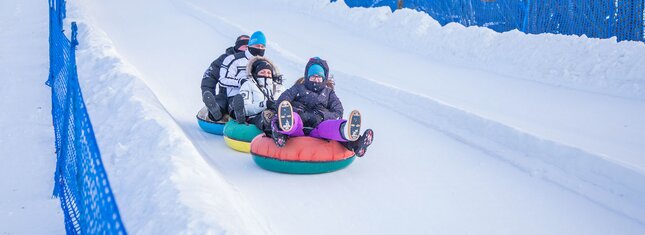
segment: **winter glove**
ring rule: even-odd
[[[315,127],[323,121],[323,116],[321,115],[317,112],[303,112],[300,116],[303,122],[303,125],[306,127]]]
[[[320,109],[320,108],[324,108],[324,106],[319,103],[307,103],[306,105],[306,109],[310,111],[314,111]]]
[[[329,110],[323,105],[322,104],[318,104],[315,108],[316,111],[325,112],[329,112]]]
[[[326,109],[319,109],[315,111],[316,115],[320,116],[324,120],[326,116],[325,114],[330,112]]]
[[[275,110],[275,102],[272,100],[267,100],[265,103],[266,108],[268,109]]]
[[[294,111],[300,114],[300,113],[304,113],[305,111],[305,106],[301,103],[296,101],[292,101],[294,102],[291,102],[291,104],[293,108]]]
[[[320,116],[324,118],[323,119],[325,118],[327,113],[331,113],[330,112],[327,108],[322,105],[318,104],[314,110],[315,113]]]

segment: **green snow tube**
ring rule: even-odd
[[[257,136],[264,133],[253,124],[240,124],[233,120],[229,120],[225,125],[223,130],[223,134],[225,142],[229,147],[237,151],[243,152],[247,153],[250,152],[250,144],[253,139]]]

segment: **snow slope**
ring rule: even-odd
[[[0,169],[0,234],[65,234],[62,211],[58,199],[52,197],[56,157],[55,153],[51,109],[51,89],[43,84],[48,78],[48,24],[47,3],[31,1],[7,0],[0,2],[0,108]]]
[[[330,4],[324,1],[237,1],[233,2],[189,1],[138,1],[73,2],[69,17],[81,21],[82,36],[79,51],[79,72],[90,111],[114,191],[128,230],[135,233],[203,233],[208,232],[298,234],[425,234],[429,233],[560,234],[643,234],[645,228],[642,219],[643,199],[641,149],[643,111],[638,78],[607,85],[610,96],[596,92],[607,79],[602,72],[590,72],[589,80],[557,83],[556,74],[591,69],[629,75],[636,74],[643,45],[549,35],[498,34],[480,28],[435,27],[433,21],[409,10],[393,14],[377,9],[349,9],[341,3]],[[274,60],[292,83],[301,73],[307,58],[318,55],[329,60],[340,87],[338,92],[347,110],[358,107],[366,117],[364,125],[376,129],[376,142],[367,155],[343,171],[324,175],[298,176],[277,174],[260,170],[247,155],[228,150],[220,137],[200,132],[193,117],[201,106],[198,83],[205,68],[240,33],[251,33],[258,28],[266,32],[269,42],[267,55]],[[500,40],[540,47],[540,51],[518,47],[534,56],[518,56],[516,62],[526,67],[529,62],[543,61],[533,70],[503,68],[513,58]],[[618,53],[618,59],[597,65],[568,43],[595,53]],[[252,17],[229,9],[263,9],[264,16]],[[488,51],[465,46],[478,39],[488,43]],[[428,39],[447,47],[410,47]],[[588,69],[568,68],[580,59]],[[541,48],[551,48],[563,54],[554,56]],[[539,80],[540,74],[549,71],[556,75]],[[355,87],[368,90],[360,93],[351,92]],[[408,39],[411,44],[395,45]],[[421,22],[418,29],[408,25]],[[571,58],[558,62],[551,58]]]

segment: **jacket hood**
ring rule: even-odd
[[[278,67],[270,60],[268,58],[261,56],[255,56],[250,59],[249,60],[246,66],[247,76],[247,78],[252,80],[253,78],[251,71],[253,63],[259,60],[264,60],[268,62],[273,68],[273,77],[275,77],[281,74],[279,71]]]
[[[235,49],[233,48],[235,47],[230,47],[226,49],[225,52],[227,54],[232,54],[236,53]]]
[[[325,80],[329,80],[329,67],[326,61],[318,57],[313,57],[312,59],[311,57],[305,67],[304,73],[304,77],[307,78],[307,73],[310,67],[314,65],[315,64],[322,66],[325,74],[324,78]]]

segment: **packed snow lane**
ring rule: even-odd
[[[54,186],[54,173],[56,169],[56,155],[54,131],[52,124],[51,88],[44,84],[48,76],[48,9],[46,2],[40,1],[7,0],[0,2],[0,108],[0,169],[0,234],[65,234],[64,217],[59,199],[51,197]]]
[[[90,18],[88,23],[104,31],[126,61],[140,72],[140,77],[150,88],[208,162],[231,184],[246,197],[251,205],[267,222],[275,234],[454,234],[472,233],[497,234],[645,234],[644,225],[612,211],[564,188],[530,175],[471,146],[400,114],[407,111],[386,109],[370,98],[381,94],[358,94],[345,88],[357,86],[349,83],[357,80],[343,80],[345,74],[337,73],[338,92],[347,113],[352,109],[360,109],[365,118],[363,127],[375,129],[375,141],[365,157],[357,160],[346,169],[333,173],[317,175],[289,175],[264,171],[255,165],[248,154],[239,153],[227,148],[221,137],[203,133],[196,124],[195,113],[202,107],[199,84],[203,71],[240,33],[249,34],[263,25],[271,25],[271,30],[265,30],[269,41],[267,54],[280,68],[290,84],[301,75],[307,57],[334,53],[337,48],[285,34],[291,29],[303,27],[302,22],[314,22],[305,15],[292,13],[286,21],[283,13],[289,9],[265,8],[262,12],[267,15],[256,21],[242,20],[244,13],[236,18],[213,9],[230,9],[253,10],[254,5],[247,1],[234,1],[238,6],[227,3],[212,3],[200,9],[177,1],[121,1],[104,2],[88,1],[69,3],[80,6],[78,13]],[[371,73],[380,67],[354,60],[356,67],[364,69],[351,74]],[[330,68],[347,67],[347,61],[330,59]],[[320,27],[320,34],[330,34],[333,26]],[[153,133],[127,133],[144,137]],[[352,40],[370,40],[357,36]],[[207,4],[201,1],[190,1],[196,4]],[[403,52],[400,59],[407,58]]]
[[[339,89],[339,95],[347,109],[358,106],[365,117],[364,127],[375,128],[375,143],[364,158],[358,159],[346,169],[334,173],[319,175],[291,175],[268,172],[255,165],[248,154],[239,153],[226,148],[221,137],[210,135],[202,132],[191,123],[184,127],[216,168],[249,199],[259,213],[265,215],[276,234],[457,234],[472,233],[495,234],[542,234],[547,233],[568,234],[577,233],[586,234],[629,233],[635,234],[645,231],[641,225],[611,212],[567,190],[528,175],[473,148],[379,106],[368,100],[360,98],[346,90]]]

